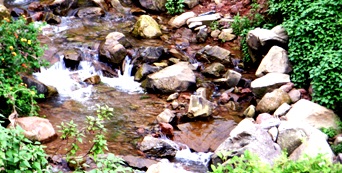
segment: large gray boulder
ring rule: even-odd
[[[203,48],[196,53],[196,58],[200,61],[211,63],[213,62],[217,62],[221,63],[225,65],[232,66],[230,51],[225,49],[218,46],[212,46],[208,45]]]
[[[300,122],[307,123],[318,129],[323,127],[327,128],[331,127],[337,129],[338,125],[337,126],[337,121],[339,120],[338,116],[331,110],[317,104],[308,100],[302,99],[292,105],[292,107],[288,113],[286,115],[288,121],[293,122]]]
[[[255,74],[258,77],[260,77],[264,75],[265,74],[273,72],[276,73],[280,73],[287,74],[292,70],[290,64],[287,53],[287,51],[282,48],[278,46],[273,46],[262,60]]]
[[[252,153],[258,155],[261,160],[266,163],[273,164],[274,160],[278,158],[281,154],[280,148],[278,144],[274,143],[272,138],[265,129],[261,126],[257,124],[249,123],[242,123],[243,128],[239,127],[240,123],[236,128],[241,129],[238,131],[231,131],[231,137],[227,138],[215,151],[211,158],[213,164],[222,163],[222,160],[217,156],[221,152],[232,152],[228,157],[232,157],[236,155],[239,156],[243,154],[245,150],[247,150]]]
[[[141,15],[138,19],[134,26],[132,33],[133,35],[137,37],[148,38],[156,38],[162,35],[162,33],[158,24],[151,16],[147,15]]]
[[[163,93],[172,93],[180,91],[186,91],[192,88],[196,83],[196,77],[190,66],[192,66],[187,62],[180,62],[178,63],[173,65],[165,68],[155,73],[148,75],[146,81],[146,89],[149,91],[159,91]]]
[[[290,77],[288,74],[274,73],[269,73],[264,76],[259,78],[258,78],[251,82],[251,87],[253,92],[256,96],[257,98],[261,98],[268,92],[270,92],[276,89],[285,84],[290,82]]]

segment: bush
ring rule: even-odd
[[[1,21],[0,28],[0,95],[1,113],[7,115],[11,113],[15,109],[21,114],[36,115],[38,108],[35,99],[43,97],[42,95],[38,95],[35,89],[31,88],[27,88],[25,84],[23,84],[20,75],[23,73],[29,73],[43,65],[44,66],[48,66],[47,62],[42,60],[39,58],[43,53],[43,49],[40,43],[37,39],[38,33],[38,27],[33,24],[34,23],[27,24],[25,19],[21,17],[17,20],[10,20],[6,18]]]
[[[167,10],[168,13],[172,15],[184,12],[184,0],[167,0],[165,6]]]
[[[313,91],[313,101],[332,109],[337,110],[341,109],[342,101],[342,80],[339,73],[342,67],[342,54],[341,50],[342,44],[342,1],[320,0],[309,1],[309,0],[298,1],[294,0],[283,1],[277,0],[269,0],[269,10],[270,14],[275,14],[280,13],[284,18],[282,24],[287,31],[289,36],[289,58],[293,66],[293,72],[290,79],[299,87],[308,88],[311,83]]]
[[[286,153],[285,153],[276,161],[272,167],[268,164],[261,162],[257,156],[252,154],[246,150],[246,152],[241,157],[235,156],[222,164],[218,164],[217,166],[211,165],[211,167],[214,173],[224,173],[222,172],[237,173],[310,173],[333,172],[340,172],[342,169],[342,164],[333,164],[329,161],[322,155],[319,155],[313,158],[305,157],[302,159],[297,161],[293,161],[287,158]]]
[[[37,143],[32,143],[31,141],[24,137],[22,129],[18,126],[14,129],[15,128],[8,129],[0,126],[0,172],[3,172],[5,170],[10,173],[15,172],[28,172],[26,173],[35,172],[47,172],[46,168],[47,168],[48,163],[45,152],[42,146]]]

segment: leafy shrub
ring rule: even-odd
[[[293,66],[293,74],[291,74],[291,79],[297,86],[307,88],[312,84],[313,94],[313,101],[332,109],[337,110],[341,109],[342,101],[341,93],[342,81],[340,74],[342,63],[342,55],[341,51],[342,43],[342,1],[320,0],[309,1],[309,0],[298,1],[294,0],[283,1],[277,0],[269,0],[269,12],[272,14],[280,13],[284,18],[282,24],[287,31],[289,36],[289,58]]]
[[[322,155],[319,155],[313,158],[305,157],[302,159],[297,161],[293,161],[287,158],[286,153],[283,153],[281,157],[276,161],[272,167],[268,164],[261,162],[259,158],[255,155],[251,154],[247,149],[241,157],[235,156],[222,164],[214,165],[210,165],[214,173],[221,173],[225,172],[234,173],[277,173],[306,173],[311,172],[309,173],[332,172],[338,172],[342,170],[342,164],[333,164],[329,161]]]
[[[184,0],[167,0],[165,6],[167,10],[168,13],[172,15],[184,12]]]
[[[33,69],[37,69],[41,66],[48,66],[47,62],[42,60],[39,58],[43,53],[44,51],[37,38],[38,34],[38,27],[33,24],[34,23],[26,24],[25,18],[21,18],[12,21],[6,18],[1,21],[0,28],[0,95],[1,113],[6,115],[13,111],[13,109],[17,109],[18,113],[32,115],[36,115],[38,108],[35,99],[43,97],[42,95],[38,95],[35,89],[31,88],[27,88],[25,84],[23,84],[20,75],[23,73],[27,73],[32,72]]]
[[[335,145],[331,145],[331,147],[332,151],[336,154],[342,153],[342,143]]]
[[[331,127],[330,128],[326,128],[322,127],[324,128],[319,129],[324,133],[330,138],[332,138],[337,135],[337,130]]]
[[[23,131],[18,125],[17,128],[12,128],[8,129],[0,126],[0,172],[3,172],[5,170],[10,173],[13,172],[28,172],[26,173],[35,172],[47,172],[47,167],[48,161],[47,161],[45,152],[42,145],[37,145],[40,143],[32,143],[31,141],[24,137]]]

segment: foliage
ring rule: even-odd
[[[92,173],[105,173],[110,172],[108,173],[125,172],[133,172],[132,168],[121,166],[125,164],[123,159],[120,158],[111,153],[110,153],[106,156],[108,157],[101,157],[97,159],[97,168],[89,172]]]
[[[289,42],[289,58],[293,66],[293,74],[291,74],[291,79],[297,86],[307,88],[312,84],[313,94],[313,101],[338,111],[342,104],[342,79],[339,74],[342,67],[342,53],[341,49],[342,45],[342,1],[318,0],[311,1],[307,0],[300,1],[292,0],[287,1],[269,0],[269,12],[272,14],[280,14],[284,17],[282,25],[286,28],[290,39]]]
[[[21,114],[36,115],[38,108],[35,99],[43,97],[43,95],[37,95],[35,88],[28,88],[22,81],[20,74],[32,72],[33,69],[37,69],[41,66],[46,66],[48,63],[40,59],[44,51],[37,38],[38,34],[38,26],[35,26],[33,23],[27,24],[25,19],[21,17],[17,20],[12,21],[6,18],[1,21],[0,28],[0,95],[1,113],[5,114],[10,114],[15,108]]]
[[[102,157],[98,157],[99,154],[104,154],[104,150],[108,150],[107,145],[107,141],[105,138],[104,134],[106,130],[104,126],[104,120],[109,119],[113,116],[113,109],[107,106],[103,106],[97,105],[96,116],[87,116],[86,119],[87,124],[86,128],[81,129],[79,130],[77,125],[72,120],[69,122],[64,124],[62,121],[61,125],[57,127],[60,128],[61,135],[61,139],[67,140],[66,154],[68,162],[73,162],[78,150],[80,149],[79,144],[83,143],[83,139],[85,136],[90,134],[95,135],[92,141],[92,146],[88,151],[86,155],[82,156],[83,157],[90,155],[92,156],[97,164],[97,169],[91,172],[103,172],[101,171],[107,172],[110,170],[115,170],[119,171],[124,170],[131,170],[122,166],[123,160],[117,157],[112,154],[108,154],[106,158]]]
[[[332,151],[336,154],[342,153],[342,143],[335,145],[331,145],[331,147]]]
[[[184,0],[167,0],[165,6],[167,10],[168,13],[172,15],[184,12]]]
[[[322,127],[324,128],[319,129],[324,133],[330,138],[332,138],[337,135],[337,130],[331,127],[330,128],[326,128]]]
[[[214,165],[210,165],[214,173],[232,172],[241,173],[304,173],[311,172],[315,173],[326,172],[339,172],[342,168],[342,164],[333,164],[328,161],[323,155],[319,155],[313,158],[305,157],[297,161],[293,161],[288,158],[284,152],[281,157],[276,161],[272,167],[268,164],[261,161],[258,156],[254,155],[247,150],[241,157],[235,156],[222,164]],[[222,158],[226,160],[226,157]]]
[[[210,28],[213,32],[215,30],[220,30],[221,29],[220,25],[218,21],[212,21],[210,24]]]
[[[248,52],[248,48],[246,40],[247,33],[254,28],[262,26],[265,22],[265,21],[264,17],[260,14],[259,15],[258,10],[260,7],[258,3],[255,2],[251,4],[252,8],[249,14],[245,16],[240,16],[238,13],[235,17],[234,15],[234,20],[231,24],[231,28],[232,27],[235,34],[241,37],[240,45],[243,54],[243,58],[244,62],[248,62],[247,63],[251,61],[251,58]]]
[[[26,172],[28,173],[33,172],[47,172],[47,167],[48,161],[47,161],[45,152],[42,146],[37,143],[33,143],[24,136],[23,131],[18,125],[16,128],[5,128],[0,125],[0,172],[3,172],[5,169],[7,173]]]

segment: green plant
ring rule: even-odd
[[[339,73],[342,65],[341,41],[342,37],[342,1],[318,0],[311,1],[307,0],[299,1],[291,0],[287,1],[269,0],[269,10],[270,14],[280,14],[283,18],[283,25],[286,29],[289,36],[289,58],[293,66],[293,72],[290,79],[299,87],[307,88],[312,84],[313,94],[313,101],[336,111],[341,110],[342,100],[341,93],[342,80]]]
[[[332,151],[336,154],[342,153],[342,143],[335,145],[331,145],[331,147]]]
[[[307,156],[299,160],[295,161],[288,159],[286,153],[283,153],[279,159],[274,162],[273,166],[263,162],[255,155],[246,150],[244,154],[240,156],[234,156],[233,158],[229,159],[222,164],[215,165],[211,165],[211,169],[212,169],[214,173],[224,173],[222,172],[237,173],[306,173],[311,172],[315,173],[326,172],[339,172],[342,168],[342,164],[333,164],[327,159],[322,155],[318,155],[315,157],[311,158]]]
[[[331,127],[330,128],[326,128],[322,127],[324,128],[319,129],[324,133],[330,138],[332,138],[337,135],[337,130]]]
[[[48,172],[48,163],[45,152],[42,146],[37,142],[33,143],[24,136],[23,131],[18,125],[16,128],[5,128],[0,125],[0,172],[6,171],[6,172],[10,173],[25,172],[29,173],[38,172]]]
[[[0,102],[1,106],[0,110],[4,115],[9,114],[16,109],[19,114],[37,115],[38,107],[35,99],[44,97],[42,95],[38,95],[34,88],[29,88],[24,84],[22,82],[20,75],[24,73],[30,73],[32,70],[40,68],[40,66],[48,66],[47,62],[39,58],[43,53],[44,50],[37,39],[39,27],[32,23],[27,24],[27,21],[22,17],[17,20],[10,20],[6,18],[1,21],[0,28]]]
[[[105,157],[99,157],[97,160],[97,168],[89,172],[92,173],[105,173],[110,172],[108,173],[125,172],[133,172],[132,168],[122,166],[125,164],[123,159],[120,158],[111,153],[110,153]]]
[[[107,145],[107,141],[105,138],[104,134],[106,130],[104,126],[104,120],[109,119],[113,116],[113,108],[111,108],[106,105],[104,106],[97,105],[96,116],[87,116],[86,118],[87,126],[84,128],[79,130],[77,125],[72,120],[69,122],[64,124],[62,121],[61,125],[57,127],[61,129],[58,131],[62,133],[61,138],[62,139],[67,141],[66,153],[67,159],[70,163],[77,165],[75,158],[80,159],[85,158],[88,154],[92,156],[97,164],[97,169],[92,171],[99,172],[103,171],[106,172],[117,169],[120,173],[120,170],[131,170],[122,166],[123,160],[114,156],[115,155],[109,153],[107,157],[99,157],[98,158],[99,154],[104,154],[104,150],[108,150]],[[92,141],[92,145],[84,156],[76,157],[77,152],[80,148],[79,144],[83,143],[83,138],[88,134],[95,135]]]
[[[218,21],[212,21],[210,24],[210,28],[213,32],[215,30],[220,30],[221,29],[220,25]]]
[[[184,0],[167,0],[165,6],[167,10],[168,13],[172,15],[184,12]]]

